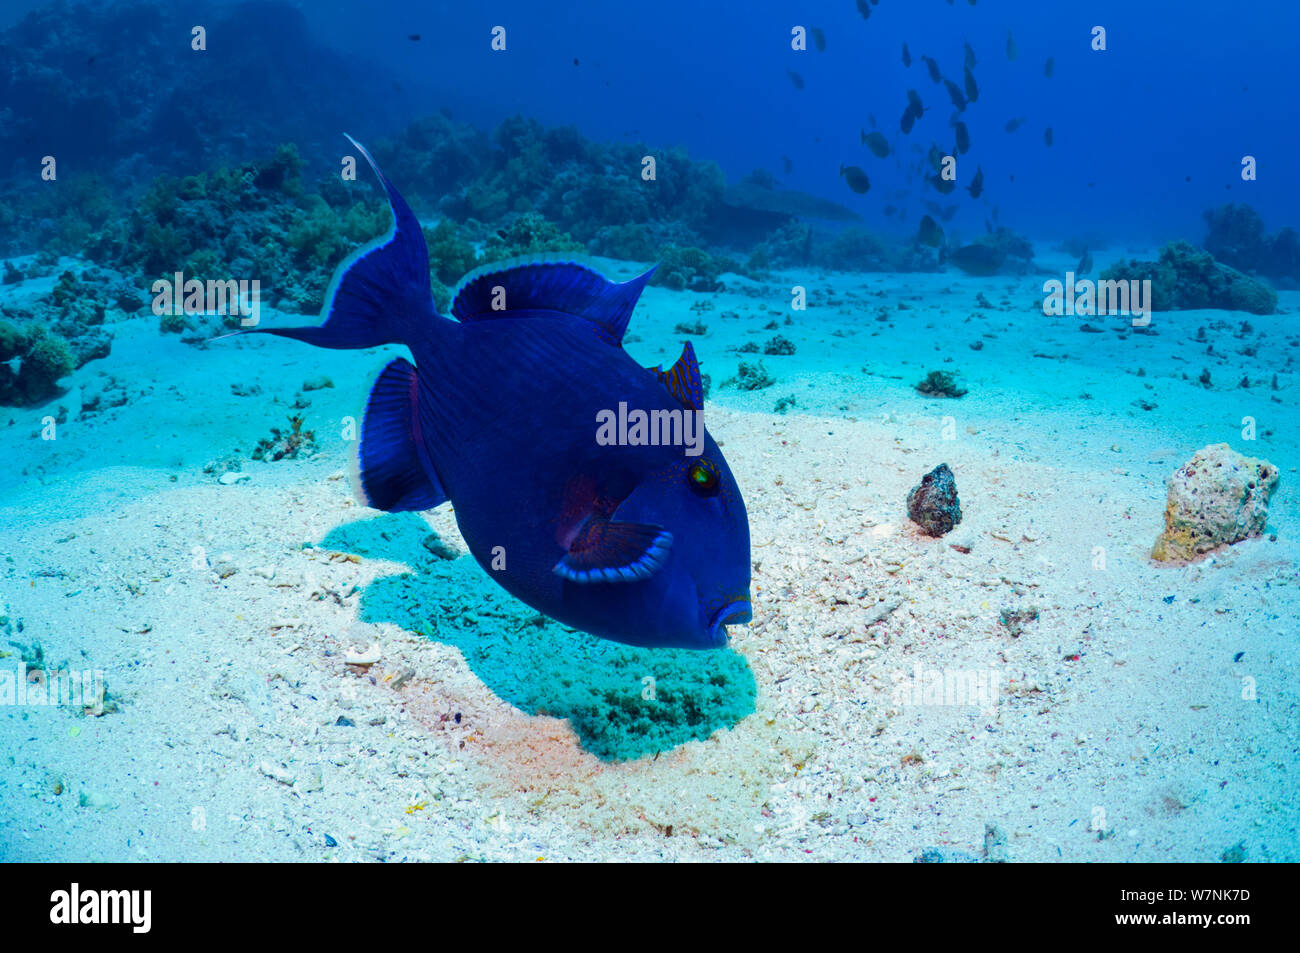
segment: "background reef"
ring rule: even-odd
[[[288,312],[316,313],[334,269],[347,254],[386,230],[390,214],[364,168],[353,182],[338,176],[343,131],[364,115],[374,155],[427,223],[435,299],[445,309],[456,281],[476,266],[520,254],[579,253],[659,265],[654,284],[712,294],[726,288],[728,274],[761,282],[782,269],[899,273],[957,270],[974,275],[1052,273],[1035,263],[1033,243],[1014,228],[986,220],[983,231],[963,233],[959,204],[923,203],[930,213],[915,231],[900,228],[902,213],[868,223],[848,203],[784,186],[778,173],[760,166],[731,182],[719,164],[670,143],[592,140],[576,128],[513,114],[491,128],[457,119],[446,108],[413,119],[428,108],[385,67],[326,48],[313,35],[303,11],[277,0],[181,7],[136,0],[93,7],[60,1],[34,10],[0,35],[9,68],[0,77],[0,178],[9,200],[0,204],[0,242],[5,284],[50,277],[59,282],[41,300],[5,308],[3,360],[26,359],[0,372],[0,402],[34,403],[53,395],[60,375],[110,351],[114,323],[147,307],[151,281],[181,271],[189,279],[259,278],[265,303]],[[1277,306],[1274,288],[1300,284],[1300,241],[1291,226],[1270,232],[1256,209],[1239,201],[1205,209],[1200,250],[1181,236],[1154,261],[1114,259],[1106,276],[1152,278],[1157,309],[1219,307],[1263,314]],[[1057,248],[1078,255],[1081,276],[1111,240],[1090,232],[1060,239]],[[198,344],[214,330],[186,316],[166,315],[158,327]],[[197,53],[176,39],[201,20],[220,56]],[[58,159],[58,187],[32,174],[46,153]],[[330,76],[331,96],[319,95],[314,77]],[[656,161],[653,180],[640,176],[647,155]]]

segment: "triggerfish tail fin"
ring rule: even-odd
[[[430,466],[425,465],[418,407],[418,377],[415,367],[400,357],[389,363],[381,373],[372,390],[366,408],[353,483],[358,498],[367,506],[390,512],[428,510],[448,499]]]
[[[431,289],[428,251],[419,221],[364,147],[348,136],[349,141],[362,153],[386,191],[394,221],[390,233],[353,253],[338,269],[326,297],[324,324],[316,327],[260,328],[249,330],[297,339],[321,347],[340,349],[360,349],[392,343],[408,343],[420,336],[420,329],[436,319]]]
[[[632,313],[644,287],[655,272],[655,267],[625,282],[612,282],[585,265],[565,260],[523,258],[489,264],[473,271],[463,279],[454,296],[451,310],[454,317],[463,322],[562,313],[590,322],[600,338],[613,345],[620,345]]]

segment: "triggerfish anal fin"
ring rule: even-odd
[[[390,512],[430,510],[447,500],[446,494],[423,462],[421,449],[423,442],[418,413],[418,378],[415,366],[400,358],[389,363],[380,374],[369,397],[364,418],[361,441],[356,460],[355,485],[358,497],[369,507]]]
[[[697,360],[691,342],[685,341],[680,358],[665,372],[660,366],[650,370],[660,379],[673,397],[689,410],[702,411],[704,402],[702,381]]]
[[[572,582],[583,584],[633,582],[651,578],[667,560],[672,543],[672,534],[655,525],[610,520],[593,516],[586,521],[570,544],[570,551],[555,565],[553,572]]]
[[[636,302],[656,268],[623,283],[612,282],[586,266],[575,262],[524,260],[490,265],[471,273],[462,282],[455,294],[451,310],[453,316],[463,322],[492,319],[525,317],[531,314],[567,314],[590,321],[608,343],[620,345]]]
[[[287,337],[325,348],[352,349],[407,342],[418,336],[418,327],[436,319],[431,290],[428,251],[418,219],[363,146],[347,135],[350,142],[361,152],[385,189],[395,223],[388,234],[354,253],[340,266],[326,296],[325,323],[319,327],[257,328],[248,330]]]

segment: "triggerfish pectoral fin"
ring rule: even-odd
[[[673,537],[660,526],[590,517],[582,526],[570,544],[569,552],[555,565],[553,572],[572,582],[585,584],[596,583],[631,582],[649,578],[661,568],[667,560]]]
[[[418,402],[418,377],[415,367],[400,357],[389,363],[380,375],[371,392],[365,413],[354,484],[358,497],[369,507],[390,512],[428,510],[446,501],[446,494],[422,459],[423,440],[419,425]]]
[[[418,336],[418,327],[437,318],[431,291],[428,250],[419,221],[364,147],[348,136],[349,141],[362,153],[386,191],[395,223],[388,234],[354,253],[337,271],[326,298],[325,323],[318,327],[256,328],[249,331],[288,337],[325,348],[358,349],[393,343],[408,343]]]

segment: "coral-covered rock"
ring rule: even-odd
[[[453,286],[477,265],[477,257],[473,246],[461,236],[455,223],[445,217],[433,228],[424,227],[423,231],[428,248],[431,267],[434,277],[445,286]]]
[[[485,264],[526,255],[555,254],[582,251],[584,247],[540,214],[530,212],[520,216],[507,227],[500,230],[488,238],[478,263]]]
[[[1250,458],[1235,452],[1226,443],[1204,447],[1169,478],[1164,530],[1152,550],[1152,558],[1158,561],[1183,563],[1195,560],[1217,548],[1261,535],[1267,520],[1269,501],[1279,482],[1279,470],[1266,461]]]
[[[957,383],[955,377],[952,373],[944,371],[930,371],[927,376],[915,385],[915,389],[920,393],[929,396],[945,398],[960,398],[969,392]]]
[[[1277,305],[1277,293],[1271,286],[1216,261],[1209,253],[1197,249],[1185,241],[1177,241],[1164,246],[1157,262],[1133,260],[1118,262],[1101,273],[1102,280],[1151,280],[1151,309],[1158,311],[1209,309],[1238,310],[1256,314],[1273,314]]]
[[[1300,238],[1292,227],[1284,227],[1272,236],[1268,235],[1263,221],[1254,208],[1247,204],[1229,203],[1214,209],[1206,210],[1203,215],[1209,228],[1203,247],[1218,260],[1248,274],[1259,274],[1277,278],[1300,279]]]
[[[687,289],[698,292],[716,292],[724,289],[718,278],[724,272],[736,272],[740,267],[738,263],[726,257],[713,255],[699,248],[668,246],[661,250],[659,267],[649,283],[653,285],[661,285],[677,290]]]
[[[923,477],[920,483],[909,492],[907,499],[908,517],[928,535],[938,538],[951,531],[963,519],[954,476],[946,463],[942,463]]]
[[[1256,270],[1267,253],[1267,245],[1264,222],[1254,208],[1247,204],[1229,203],[1214,209],[1208,209],[1202,214],[1208,225],[1208,233],[1203,246],[1215,259],[1247,272]]]
[[[12,381],[4,382],[10,386],[9,392],[0,396],[0,401],[12,404],[36,404],[58,392],[57,382],[75,369],[74,355],[64,339],[47,331],[41,325],[29,325],[24,331],[24,342],[18,357],[18,368]]]

